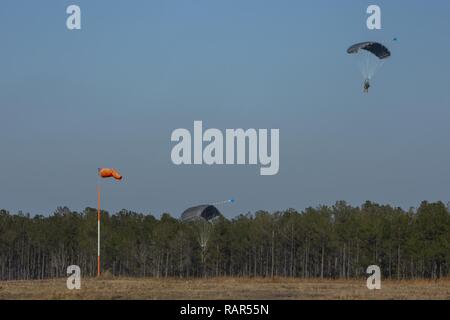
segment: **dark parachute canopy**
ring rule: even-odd
[[[387,58],[391,56],[391,53],[388,48],[381,44],[382,43],[374,42],[362,42],[352,45],[349,49],[348,47],[347,53],[352,54],[356,54],[360,52],[360,50],[365,50],[371,53],[377,57],[382,60]]]
[[[205,267],[205,261],[208,243],[209,240],[214,228],[214,222],[221,214],[217,208],[213,205],[201,205],[192,207],[185,210],[181,215],[181,221],[190,225],[196,231],[198,242],[201,248],[201,261],[204,269]],[[205,272],[205,269],[202,271]]]
[[[210,221],[222,214],[219,211],[215,206],[211,205],[200,205],[190,208],[186,209],[181,215],[181,220],[184,221],[192,221],[199,220]]]
[[[358,66],[366,83],[368,83],[382,66],[387,58],[391,56],[391,52],[387,47],[382,44],[377,42],[370,41],[368,42],[363,42],[355,44],[351,46],[347,49],[347,53],[355,56]]]

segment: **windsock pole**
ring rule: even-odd
[[[97,265],[98,263],[97,270],[97,275],[99,278],[100,274],[100,187],[98,184],[97,188],[97,192],[98,208],[98,247],[98,254]]]
[[[101,218],[100,197],[100,182],[98,179],[97,189],[98,211],[98,246],[97,273],[97,277],[99,277],[101,273],[100,247],[100,228]],[[122,177],[118,171],[114,169],[108,168],[98,168],[98,174],[99,178],[110,178],[112,177],[117,180],[121,180],[123,178]]]

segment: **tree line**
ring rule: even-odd
[[[271,213],[264,211],[242,214],[231,220],[221,217],[206,226],[200,223],[184,223],[164,212],[159,219],[151,215],[124,210],[112,215],[102,210],[102,270],[115,276],[148,277],[202,277],[223,276],[329,278],[354,278],[366,276],[366,270],[369,265],[378,265],[381,269],[383,277],[392,279],[437,278],[450,276],[450,217],[449,208],[441,202],[432,203],[424,202],[416,209],[403,210],[399,208],[367,202],[357,208],[341,201],[334,205],[308,208],[300,212],[293,209]],[[82,212],[71,211],[66,207],[59,207],[51,216],[14,214],[0,209],[0,280],[39,279],[65,277],[68,265],[79,265],[83,276],[95,276],[97,268],[97,209],[87,208]]]

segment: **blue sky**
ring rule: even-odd
[[[118,168],[126,178],[120,183],[103,182],[103,208],[114,212],[124,208],[157,215],[165,211],[177,215],[191,205],[236,198],[235,205],[220,208],[229,217],[245,212],[261,209],[273,210],[330,204],[342,199],[356,205],[369,200],[406,207],[415,206],[422,200],[448,200],[450,181],[450,89],[450,25],[448,1],[255,1],[43,1],[3,0],[0,5],[0,116],[0,207],[14,211],[21,210],[35,214],[48,214],[61,204],[77,210],[96,205],[96,167],[111,166]],[[261,177],[258,166],[174,166],[170,159],[170,133],[177,128],[192,128],[194,120],[202,120],[205,128],[280,128],[280,172],[275,177]],[[376,40],[389,44],[393,55],[376,76],[369,95],[362,94],[362,80],[353,58],[345,53],[350,44],[365,40]],[[68,31],[65,26],[66,6],[77,3],[82,9],[82,31]],[[382,7],[382,31],[367,31],[365,10],[370,3]]]

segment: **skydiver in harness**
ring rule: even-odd
[[[370,84],[369,79],[366,79],[364,82],[364,93],[368,93],[369,92]]]

